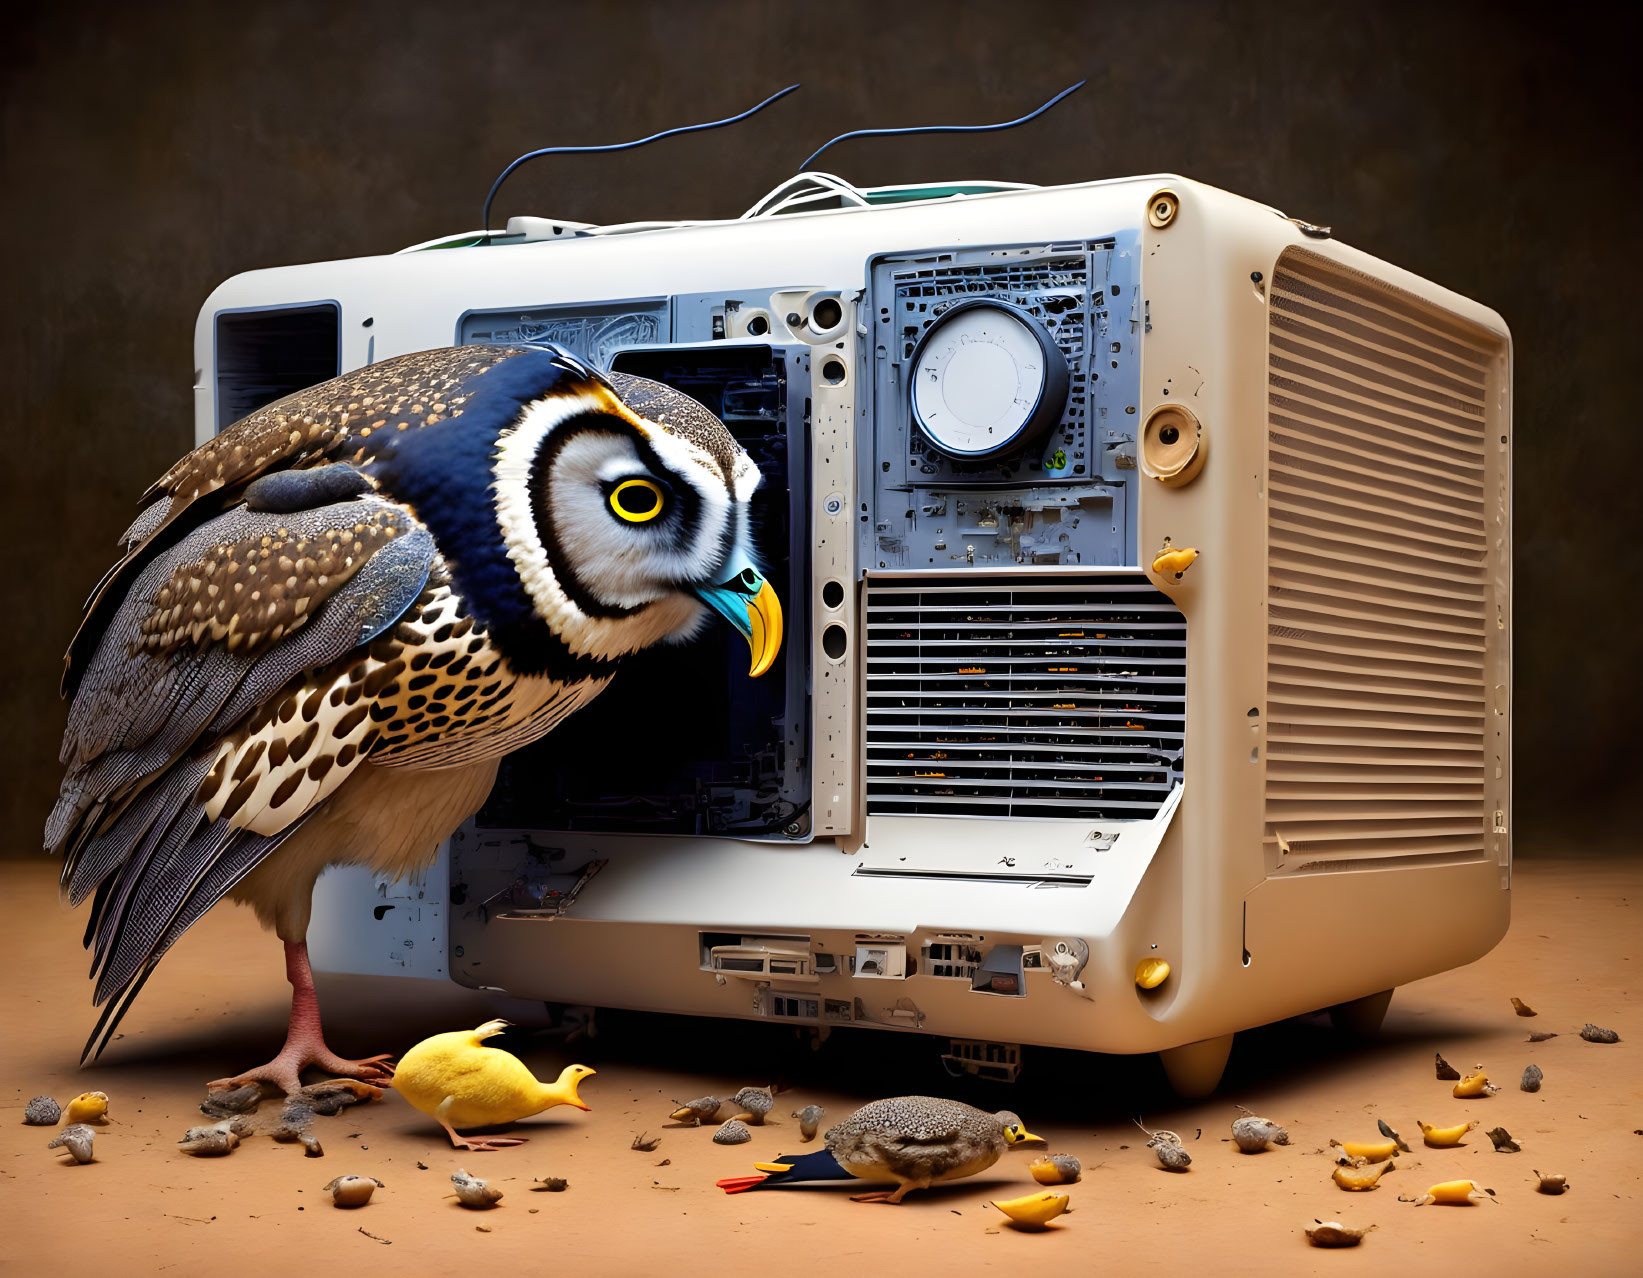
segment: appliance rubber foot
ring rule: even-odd
[[[1186,1100],[1200,1099],[1211,1094],[1219,1084],[1229,1058],[1234,1036],[1229,1034],[1160,1051],[1158,1055],[1170,1085],[1177,1095]]]
[[[1392,988],[1330,1007],[1328,1011],[1332,1024],[1338,1032],[1358,1037],[1371,1037],[1379,1031],[1394,993]]]

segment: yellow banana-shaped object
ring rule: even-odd
[[[1470,1180],[1456,1180],[1437,1184],[1431,1187],[1421,1201],[1425,1204],[1456,1205],[1470,1205],[1477,1200],[1473,1194],[1488,1194]]]
[[[1474,1120],[1451,1127],[1439,1128],[1417,1120],[1422,1131],[1425,1144],[1430,1147],[1437,1148],[1453,1147],[1460,1144],[1465,1135],[1474,1127],[1478,1125]]]
[[[1357,1191],[1373,1189],[1382,1175],[1395,1167],[1395,1162],[1389,1160],[1362,1167],[1336,1167],[1332,1175],[1333,1180],[1342,1190]]]
[[[1453,1094],[1456,1098],[1473,1098],[1491,1095],[1500,1089],[1490,1084],[1487,1074],[1481,1071],[1467,1075],[1454,1085]]]
[[[62,1121],[65,1125],[106,1122],[109,1105],[109,1097],[102,1091],[93,1091],[80,1094],[69,1102],[64,1112]]]
[[[993,1201],[991,1205],[1003,1212],[1009,1219],[1019,1224],[1036,1227],[1042,1227],[1069,1208],[1069,1195],[1043,1192],[1003,1201]]]
[[[1396,1142],[1389,1140],[1378,1142],[1343,1142],[1331,1139],[1330,1145],[1338,1148],[1351,1157],[1368,1159],[1372,1163],[1392,1158],[1399,1148]]]
[[[1179,577],[1194,563],[1200,552],[1194,547],[1178,548],[1167,546],[1155,555],[1152,565],[1153,571],[1160,574],[1172,574]]]

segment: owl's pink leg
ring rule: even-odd
[[[287,978],[293,988],[292,1003],[285,1043],[280,1053],[265,1065],[208,1084],[208,1090],[232,1089],[253,1082],[269,1083],[289,1094],[302,1088],[301,1071],[311,1065],[336,1076],[356,1079],[378,1086],[391,1084],[393,1070],[388,1054],[357,1060],[343,1058],[330,1051],[324,1040],[321,1019],[306,943],[285,943]]]

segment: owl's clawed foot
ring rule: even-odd
[[[316,1068],[333,1077],[355,1080],[376,1087],[391,1087],[394,1067],[388,1054],[355,1060],[340,1057],[321,1046],[315,1051],[296,1050],[288,1043],[286,1048],[270,1062],[232,1077],[216,1080],[207,1084],[207,1091],[230,1090],[251,1083],[267,1084],[290,1096],[304,1088],[300,1074],[305,1068]]]

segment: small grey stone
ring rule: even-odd
[[[34,1098],[28,1103],[24,1113],[24,1123],[30,1125],[55,1125],[61,1117],[60,1107],[51,1096],[42,1095]]]
[[[807,1142],[813,1140],[817,1132],[821,1120],[825,1114],[825,1109],[819,1105],[810,1105],[799,1111],[794,1111],[791,1116],[799,1120],[800,1124],[801,1140]]]
[[[752,1140],[752,1134],[744,1123],[735,1119],[731,1119],[722,1124],[715,1132],[712,1138],[714,1143],[729,1145],[746,1143]]]
[[[1188,1170],[1192,1160],[1186,1150],[1179,1144],[1172,1140],[1155,1137],[1148,1142],[1148,1147],[1152,1148],[1160,1163],[1166,1169],[1178,1172]]]
[[[94,1160],[93,1152],[94,1134],[91,1128],[83,1124],[74,1124],[62,1129],[52,1141],[48,1143],[47,1149],[63,1148],[71,1155],[76,1163],[85,1164]]]
[[[1290,1142],[1287,1130],[1268,1119],[1251,1116],[1240,1118],[1231,1124],[1233,1140],[1244,1153],[1263,1152],[1269,1144],[1286,1145]]]
[[[1544,1077],[1543,1073],[1537,1065],[1531,1063],[1524,1070],[1520,1084],[1521,1090],[1531,1093],[1539,1091]]]
[[[1580,1037],[1589,1042],[1605,1044],[1613,1044],[1620,1042],[1620,1036],[1613,1030],[1599,1027],[1591,1023],[1587,1023],[1580,1032]]]

